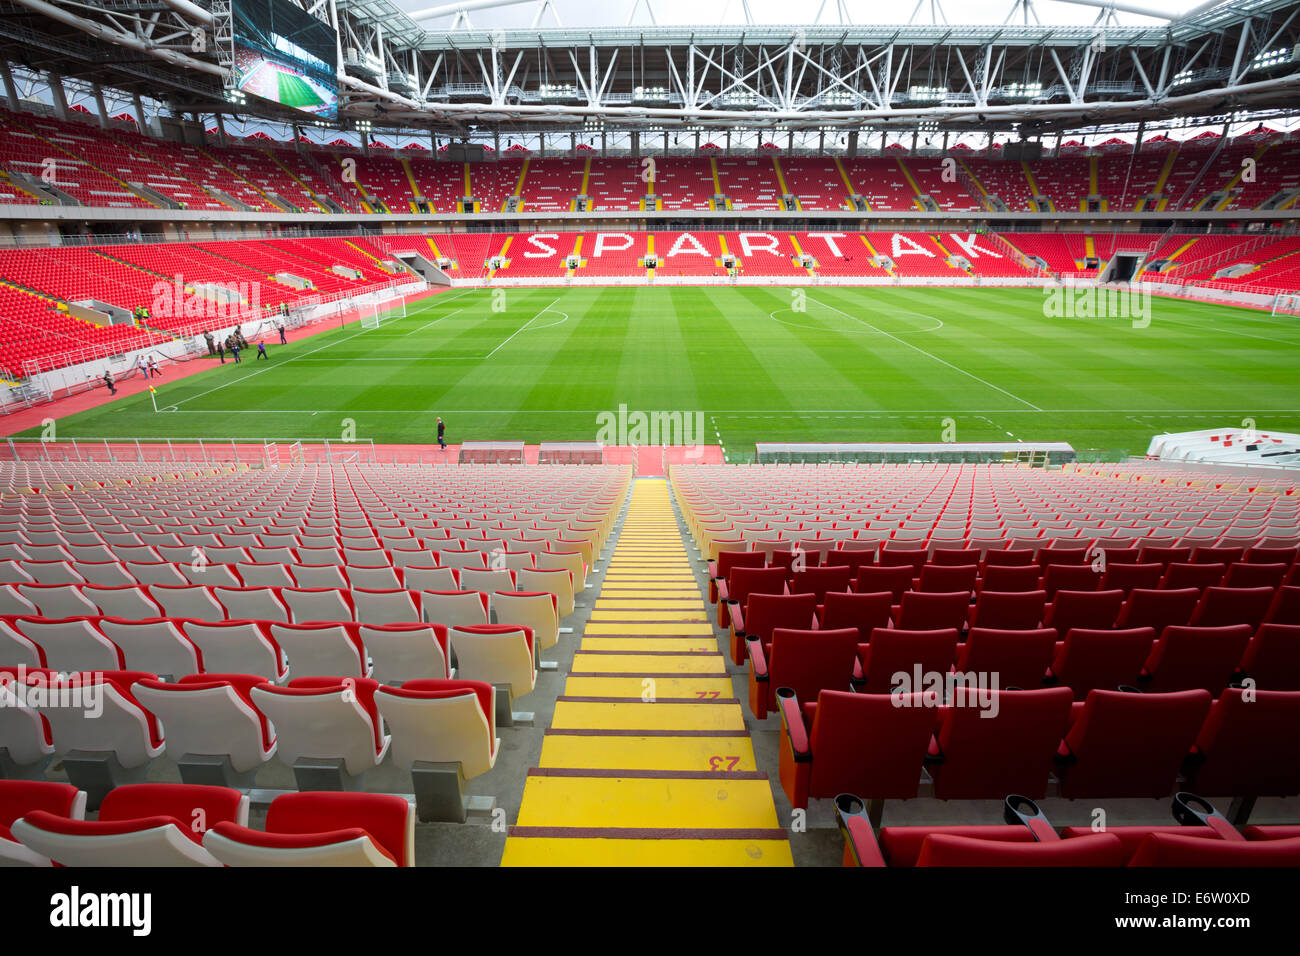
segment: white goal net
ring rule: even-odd
[[[384,323],[407,316],[405,298],[401,296],[391,300],[383,302],[376,301],[373,297],[367,296],[353,301],[355,310],[359,313],[361,328],[366,329],[377,329]]]
[[[1300,295],[1292,294],[1278,294],[1274,300],[1272,310],[1272,315],[1276,316],[1280,315],[1289,316],[1300,316]]]

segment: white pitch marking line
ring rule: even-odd
[[[998,386],[917,346],[903,340],[870,324],[864,320],[854,316],[826,303],[810,299],[818,304],[871,328],[899,344],[918,352],[1007,396],[1037,411],[1043,411],[1041,408]]]
[[[542,315],[549,311],[558,302],[560,297],[557,296],[549,305],[540,311],[483,358],[490,359],[498,351],[512,340],[516,336],[526,329],[534,321]]]

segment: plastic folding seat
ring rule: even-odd
[[[274,682],[283,681],[287,675],[287,668],[281,650],[271,634],[271,623],[254,621],[229,621],[212,623],[197,621],[184,621],[183,625],[185,636],[198,648],[203,660],[205,671],[215,673],[234,673],[260,676]]]
[[[2,561],[0,565],[0,584],[6,585],[35,583],[35,579],[15,561]]]
[[[227,619],[228,615],[209,587],[188,584],[181,586],[172,586],[162,585],[150,587],[149,591],[150,597],[162,608],[162,616],[207,621],[219,621]]]
[[[438,566],[436,555],[433,551],[425,549],[399,549],[393,548],[390,553],[394,567],[403,568],[414,565],[424,567],[434,567]]]
[[[1192,551],[1191,547],[1183,547],[1179,546],[1165,547],[1146,545],[1140,548],[1138,559],[1139,563],[1158,563],[1164,566],[1174,563],[1185,563],[1190,561]]]
[[[1130,593],[1115,621],[1115,626],[1119,628],[1143,627],[1148,626],[1155,628],[1158,632],[1171,625],[1187,625],[1200,598],[1200,591],[1195,588],[1160,590],[1135,588]]]
[[[376,704],[394,735],[393,760],[403,770],[414,770],[421,763],[458,764],[465,779],[474,779],[493,768],[501,743],[496,735],[494,686],[486,681],[421,679],[408,681],[400,688],[384,686],[375,695]]]
[[[380,590],[403,589],[403,583],[402,570],[390,566],[367,568],[349,566],[346,570],[347,576],[350,586],[354,589]]]
[[[928,551],[924,549],[910,550],[899,549],[896,545],[892,547],[886,547],[881,549],[877,556],[877,564],[882,567],[905,567],[909,568],[913,577],[917,575],[926,562],[928,555]]]
[[[788,575],[785,568],[753,567],[738,565],[731,568],[726,579],[718,581],[718,627],[727,627],[729,623],[729,605],[743,608],[751,593],[765,593],[778,594],[785,593]]]
[[[995,799],[1010,792],[1037,800],[1045,796],[1054,755],[1069,722],[1073,695],[1067,687],[1009,691],[956,685],[927,760],[934,783],[934,794],[940,799]]]
[[[154,562],[156,563],[127,562],[126,566],[128,571],[141,585],[150,586],[158,585],[177,586],[185,586],[190,585],[188,581],[175,565],[168,563]]]
[[[279,595],[289,608],[292,621],[297,624],[320,622],[350,622],[355,620],[354,606],[349,591],[331,588],[282,588]]]
[[[1220,564],[1200,563],[1175,563],[1168,564],[1158,585],[1158,589],[1175,589],[1192,587],[1200,589],[1218,584],[1226,571],[1226,566]]]
[[[837,824],[845,840],[844,866],[887,866],[896,868],[968,866],[983,867],[1119,867],[1129,860],[1121,839],[1112,832],[1083,834],[1071,840],[1061,839],[1032,800],[1016,794],[1005,799],[1004,818],[1009,825],[978,825],[883,827],[877,836],[866,804],[853,794],[841,794],[834,799]]]
[[[1191,616],[1190,623],[1199,626],[1216,626],[1232,624],[1247,624],[1253,629],[1261,624],[1267,616],[1275,596],[1275,590],[1267,587],[1243,588],[1206,587]]]
[[[950,592],[909,592],[904,594],[894,614],[895,627],[907,630],[929,630],[945,628],[964,628],[970,608],[970,593],[965,591]]]
[[[269,719],[277,735],[277,757],[290,768],[302,769],[300,762],[337,761],[341,771],[353,780],[382,763],[392,739],[382,732],[382,724],[374,702],[374,695],[379,686],[377,682],[364,678],[331,677],[296,677],[286,688],[264,683],[251,688],[251,696],[255,707]]]
[[[1227,688],[1212,705],[1184,767],[1188,777],[1187,787],[1197,794],[1249,798],[1272,796],[1287,797],[1300,794],[1300,735],[1294,731],[1300,724],[1300,691],[1255,691],[1249,698],[1240,688]]]
[[[831,591],[826,594],[825,601],[818,609],[820,628],[826,630],[853,628],[859,631],[859,641],[865,643],[875,628],[888,626],[892,609],[892,595],[888,592],[864,593]]]
[[[1112,690],[1120,686],[1135,686],[1157,636],[1156,631],[1149,627],[1118,630],[1083,628],[1070,628],[1056,650],[1048,677],[1071,688],[1077,700],[1083,700],[1089,691],[1095,689]]]
[[[931,551],[929,563],[941,566],[948,566],[979,565],[982,560],[981,552],[977,549],[938,547]]]
[[[464,590],[444,591],[426,591],[420,592],[426,622],[441,624],[449,627],[458,626],[485,625],[489,623],[489,596],[481,592]]]
[[[44,668],[46,664],[45,654],[40,645],[17,630],[6,621],[0,621],[0,659],[5,662],[1,667],[16,666],[20,665],[29,668]]]
[[[774,704],[771,692],[778,687],[791,688],[805,700],[813,700],[821,689],[848,690],[854,674],[858,651],[859,633],[856,627],[831,630],[775,628],[768,642],[753,638],[748,639],[749,665],[749,693],[751,712],[759,719],[765,719]]]
[[[1109,628],[1113,626],[1124,601],[1124,592],[1120,590],[1105,590],[1097,592],[1071,591],[1058,591],[1054,599],[1044,612],[1043,625],[1055,628],[1062,637],[1071,629],[1079,627]]]
[[[178,763],[184,782],[200,782],[189,777],[204,774],[204,762],[185,758],[224,758],[223,765],[250,787],[256,773],[276,752],[274,729],[251,702],[252,687],[269,684],[265,678],[252,675],[214,674],[185,676],[176,684],[146,679],[133,684],[134,696],[164,724],[168,757]]]
[[[356,567],[361,568],[372,568],[391,567],[391,562],[386,551],[381,548],[367,548],[345,547],[343,551],[343,564],[350,568]]]
[[[571,572],[564,569],[545,570],[537,569],[521,569],[516,572],[517,587],[523,592],[545,591],[554,595],[557,602],[557,613],[561,619],[573,613],[575,609],[575,599]]]
[[[856,581],[860,569],[865,566],[871,566],[874,562],[874,553],[870,551],[855,550],[839,548],[823,553],[822,567],[849,567],[851,581]],[[840,542],[844,544],[849,542]]]
[[[794,808],[807,809],[809,799],[828,798],[843,793],[860,793],[865,800],[908,799],[917,795],[923,762],[936,718],[936,710],[926,705],[921,694],[860,694],[823,689],[815,702],[802,702],[792,693],[778,687],[775,700],[782,722],[779,745],[779,773],[783,790]]]
[[[420,623],[420,624],[361,625],[357,631],[361,641],[372,660],[372,676],[382,683],[395,685],[412,679],[444,679],[450,675],[450,648],[447,628],[441,625]]]
[[[1004,566],[1019,566],[1036,565],[1036,551],[1026,548],[1014,548],[1010,549],[987,550],[984,555],[985,568]]]
[[[21,584],[16,586],[19,593],[36,607],[41,616],[55,618],[97,615],[97,606],[82,594],[79,586],[65,584]]]
[[[249,562],[239,562],[235,567],[245,587],[291,587],[296,586],[296,581],[287,567],[277,564],[260,564]]]
[[[341,551],[335,547],[321,547],[299,546],[297,550],[299,563],[306,565],[331,565],[342,566],[346,563]]]
[[[930,593],[963,591],[973,592],[979,570],[978,565],[949,566],[931,565],[922,566],[916,587],[917,591]]]
[[[1246,842],[1212,840],[1176,833],[1163,832],[1147,834],[1128,865],[1135,867],[1293,867],[1300,865],[1300,839]]]
[[[405,798],[389,794],[314,792],[282,795],[273,800],[268,810],[264,832],[224,821],[209,829],[202,840],[205,848],[224,865],[234,867],[401,867],[414,865],[414,810]]]
[[[65,563],[71,560],[73,556],[60,544],[42,544],[29,541],[32,533],[28,532],[29,542],[23,545],[23,549],[27,554],[29,562],[33,564],[56,564]]]
[[[356,588],[349,593],[355,612],[355,618],[360,622],[379,625],[404,623],[413,624],[422,622],[422,610],[418,593],[413,593],[402,588],[374,589]]]
[[[221,787],[150,783],[116,787],[105,796],[96,821],[74,820],[37,810],[13,822],[12,835],[28,847],[62,865],[78,867],[133,867],[220,866],[220,862],[202,847],[203,832],[195,829],[195,820],[202,820],[210,827],[226,823],[247,824],[249,799],[237,790]]]
[[[46,678],[51,691],[44,702],[36,702],[33,708],[47,720],[56,754],[63,757],[71,775],[68,756],[73,751],[112,755],[121,769],[128,772],[142,769],[164,750],[161,730],[154,716],[135,700],[130,688],[137,680],[154,679],[156,675],[132,671],[107,670],[100,672],[82,672],[63,675],[51,674]],[[60,698],[86,700],[89,694],[97,695],[96,714],[81,707],[60,706]],[[91,808],[97,806],[103,792],[84,786],[88,790]]]
[[[1197,564],[1222,564],[1226,566],[1240,561],[1244,554],[1244,549],[1227,547],[1197,546],[1192,551],[1191,562]]]
[[[43,781],[13,780],[0,780],[0,867],[13,866],[51,866],[50,859],[28,848],[13,838],[10,829],[13,823],[27,814],[39,811],[58,817],[75,820],[84,820],[86,808],[86,794],[70,784]]]
[[[26,691],[17,685],[34,681],[49,681],[56,673],[38,666],[29,668],[20,661],[11,666],[0,666],[0,700],[4,701],[0,709],[0,768],[7,778],[42,780],[44,768],[54,751],[52,739],[48,723],[37,710],[28,705]]]
[[[1061,590],[1082,591],[1095,591],[1100,589],[1102,577],[1091,564],[1050,564],[1045,567],[1041,585],[1049,600],[1054,599],[1056,593]]]
[[[1294,564],[1300,559],[1300,550],[1295,547],[1277,547],[1255,546],[1249,548],[1244,555],[1243,562],[1253,564],[1266,564],[1281,563],[1287,566]]]
[[[1040,571],[1036,565],[1013,566],[1002,566],[994,565],[985,569],[979,584],[979,591],[1011,592],[1039,591]]]
[[[1004,592],[985,590],[980,592],[970,613],[970,627],[987,627],[1007,629],[1034,629],[1040,627],[1046,606],[1046,593],[1042,591],[1020,591]]]
[[[248,548],[250,563],[292,565],[300,563],[294,547],[271,547]]]
[[[780,627],[795,629],[808,629],[816,626],[817,597],[813,593],[792,595],[759,593],[750,593],[743,612],[735,609],[732,613],[731,639],[733,660],[738,656],[736,663],[743,664],[748,640],[755,638],[766,642],[770,640],[773,629]]]
[[[117,671],[125,668],[121,650],[84,617],[60,619],[28,618],[19,617],[15,620],[14,627],[28,639],[42,649],[45,666],[57,671],[71,672],[84,671]]]
[[[463,568],[458,570],[458,578],[462,589],[479,591],[489,594],[496,592],[507,592],[516,590],[515,572],[504,568],[494,569]]]
[[[419,565],[408,565],[402,569],[403,583],[406,588],[415,591],[452,591],[460,589],[455,570],[450,568]]]
[[[1240,662],[1240,671],[1255,681],[1257,687],[1269,690],[1300,691],[1300,625],[1265,624],[1260,626],[1249,642]]]
[[[1160,692],[1203,688],[1216,695],[1227,685],[1251,638],[1254,628],[1247,624],[1205,627],[1167,627],[1156,641],[1144,665],[1141,678],[1146,690]]]
[[[483,569],[487,567],[484,553],[476,550],[458,550],[446,549],[438,551],[438,562],[441,566],[459,569]]]
[[[895,566],[891,567],[873,566],[865,566],[859,569],[854,590],[861,593],[874,593],[882,591],[889,591],[895,603],[900,601],[904,593],[911,590],[913,583],[913,572],[910,566]]]
[[[346,574],[346,569],[340,565],[301,565],[295,564],[288,567],[289,571],[300,588],[346,588],[350,587]]]
[[[1154,589],[1158,587],[1164,572],[1163,566],[1157,563],[1136,564],[1112,563],[1108,561],[1102,577],[1101,590],[1119,589],[1127,593],[1136,588]]]
[[[202,660],[197,648],[185,635],[176,623],[170,620],[129,620],[107,617],[98,620],[99,630],[120,649],[127,669],[157,674],[164,679],[170,680],[202,672]]]
[[[350,623],[326,623],[284,624],[274,623],[270,629],[271,636],[288,657],[290,674],[298,676],[370,677],[370,669],[366,652],[359,635],[358,625]]]
[[[1036,552],[1036,561],[1045,572],[1050,567],[1063,565],[1068,566],[1088,564],[1090,559],[1088,547],[1076,547],[1071,545],[1078,539],[1073,539],[1058,546],[1043,547]]]
[[[85,585],[82,589],[81,594],[95,605],[97,614],[114,617],[139,620],[163,615],[163,609],[150,595],[148,589],[134,585],[112,586]]]
[[[212,564],[203,565],[179,564],[178,568],[187,581],[193,584],[215,587],[241,587],[245,584],[234,569],[226,565]]]
[[[1229,566],[1225,575],[1220,583],[1222,587],[1233,588],[1246,588],[1267,587],[1276,589],[1282,585],[1289,568],[1289,564],[1277,563],[1251,563],[1243,561]]]
[[[905,674],[910,681],[918,668],[921,674],[948,674],[955,656],[958,636],[957,628],[915,630],[878,628],[871,633],[869,642],[860,645],[858,654],[863,677],[858,682],[864,694],[883,694],[898,690],[894,685],[895,675]]]
[[[530,628],[536,639],[538,651],[546,650],[558,643],[559,624],[558,599],[554,594],[544,591],[527,592],[495,592],[490,595],[490,606],[492,614],[498,624],[520,625]]]
[[[587,567],[580,552],[574,551],[553,550],[549,549],[536,554],[536,569],[542,571],[565,570],[570,571],[574,593],[581,593],[586,587]]]
[[[111,560],[106,561],[74,561],[73,566],[77,572],[88,584],[106,586],[118,586],[135,585],[137,581],[124,564]]]
[[[1278,589],[1266,615],[1264,620],[1268,623],[1279,624],[1300,625],[1300,585],[1291,586],[1285,585]]]
[[[811,593],[816,595],[818,603],[824,603],[827,592],[849,592],[852,570],[847,566],[829,566],[827,567],[813,567],[793,573],[789,589],[792,594]]]
[[[20,567],[31,576],[33,582],[39,585],[70,585],[84,583],[84,577],[74,569],[72,561],[68,560],[37,561],[33,560],[20,562]]]
[[[227,618],[287,622],[290,618],[288,609],[280,595],[281,589],[273,587],[235,586],[233,587],[213,587],[213,595],[224,609]]]
[[[1057,757],[1061,796],[1071,799],[1083,798],[1164,797],[1170,794],[1180,767],[1207,716],[1212,699],[1208,691],[1198,690],[1149,694],[1092,689],[1063,741]]]
[[[464,680],[481,681],[497,686],[507,686],[512,697],[520,697],[532,691],[536,681],[536,653],[533,633],[529,627],[506,625],[452,626],[448,631],[451,644],[457,663],[457,677]]]
[[[972,626],[964,643],[958,646],[953,669],[957,674],[996,674],[1001,687],[1039,688],[1056,651],[1056,631],[1051,628],[1023,629],[1008,629]]]

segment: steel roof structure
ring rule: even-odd
[[[292,0],[336,30],[340,69],[342,127],[413,127],[452,137],[531,130],[588,131],[820,130],[825,131],[1016,131],[1024,138],[1105,124],[1153,122],[1174,116],[1220,116],[1259,111],[1292,112],[1300,98],[1300,0],[1212,0],[1182,15],[1144,26],[1118,23],[1122,10],[1153,19],[1164,15],[1137,4],[1068,0],[1098,9],[1093,25],[1055,25],[1038,22],[1033,0],[1015,0],[1004,24],[947,24],[939,0],[920,0],[908,24],[629,26],[584,29],[567,26],[482,30],[469,25],[470,11],[520,0],[470,0],[408,14],[388,0]],[[306,123],[294,110],[228,96],[230,0],[0,0],[0,58],[41,72],[164,99],[175,113],[247,113]],[[419,21],[455,14],[458,28],[434,32]],[[534,0],[539,21],[552,0]]]

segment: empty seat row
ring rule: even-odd
[[[976,682],[995,688],[1065,687],[1080,701],[1092,690],[1128,687],[1154,692],[1201,689],[1217,695],[1231,684],[1256,689],[1300,691],[1300,625],[1263,625],[1254,634],[1248,626],[1141,628],[1110,630],[1073,628],[1059,642],[1054,629],[1012,630],[973,628],[961,645],[955,629],[913,630],[879,628],[865,634],[854,628],[811,630],[777,628],[765,639],[750,637],[748,647],[750,711],[761,720],[775,707],[773,691],[788,686],[804,699],[815,699],[821,689],[855,688],[866,693],[889,693],[921,681],[920,674],[937,681]]]
[[[992,866],[1039,867],[1122,866],[1145,867],[1247,867],[1300,865],[1300,826],[1248,826],[1238,830],[1207,801],[1195,794],[1179,793],[1174,797],[1174,815],[1179,825],[1055,828],[1033,801],[1018,794],[1005,798],[1004,825],[975,825],[887,827],[876,829],[864,802],[853,794],[839,794],[834,802],[837,822],[845,841],[844,865],[877,867]]]
[[[866,694],[822,689],[814,701],[800,700],[791,689],[778,689],[776,698],[781,717],[780,776],[783,789],[794,807],[806,807],[809,799],[853,793],[870,802],[918,797],[923,777],[937,799],[994,799],[1011,792],[1037,800],[1048,794],[1049,784],[1064,798],[1165,797],[1177,784],[1208,796],[1251,798],[1300,794],[1300,738],[1291,731],[1300,723],[1300,692],[1226,690],[1216,699],[1204,689],[1154,694],[1093,689],[1081,703],[1065,688],[1013,690],[957,686],[946,703],[924,692]]]
[[[531,691],[535,677],[530,634],[516,628],[455,629],[452,638],[463,652],[463,672],[492,678],[419,679],[388,686],[367,678],[301,677],[282,687],[255,674],[198,674],[170,684],[146,673],[123,671],[62,675],[46,670],[0,668],[7,707],[2,715],[5,747],[0,748],[8,772],[37,780],[51,755],[62,757],[69,776],[75,778],[80,761],[111,757],[124,772],[137,771],[165,753],[179,765],[183,779],[215,758],[250,786],[258,769],[275,756],[297,772],[301,761],[336,761],[343,778],[355,780],[389,756],[406,771],[421,762],[460,764],[460,774],[469,779],[492,769],[498,752],[497,715],[503,699]]]
[[[398,795],[318,792],[279,795],[269,805],[263,831],[249,828],[249,798],[236,790],[212,785],[141,784],[118,787],[105,798],[94,821],[85,820],[86,794],[65,783],[0,780],[0,865],[124,867],[159,866],[414,866],[414,811],[409,802]]]

